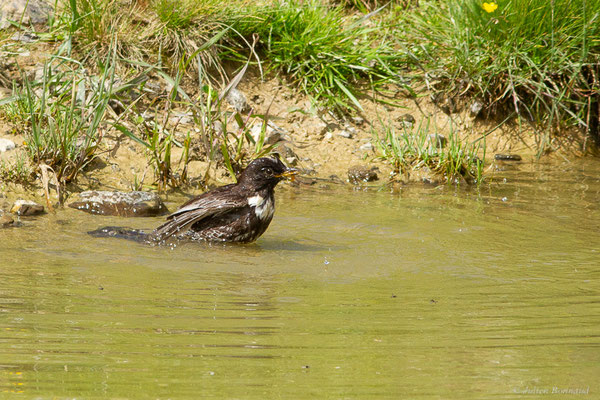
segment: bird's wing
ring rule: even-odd
[[[195,223],[208,217],[212,217],[221,215],[248,205],[243,199],[238,199],[208,196],[201,196],[185,204],[179,209],[167,217],[168,221],[163,224],[154,230],[151,234],[152,239],[158,242],[163,241],[175,234],[186,231]]]

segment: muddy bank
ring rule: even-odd
[[[517,155],[523,163],[536,162],[540,136],[532,127],[519,126],[516,121],[508,121],[498,127],[498,121],[486,120],[473,113],[468,105],[447,113],[433,102],[427,92],[417,99],[397,97],[398,107],[385,106],[367,99],[360,100],[364,110],[341,116],[327,110],[320,110],[312,104],[310,99],[294,91],[282,80],[276,77],[264,80],[255,75],[246,78],[239,86],[239,90],[247,100],[249,114],[268,115],[267,139],[276,143],[274,151],[280,154],[286,163],[300,169],[309,183],[311,178],[344,183],[358,183],[352,176],[352,168],[359,165],[376,171],[379,180],[373,184],[380,184],[392,178],[393,166],[381,159],[376,142],[376,133],[381,131],[382,122],[400,132],[407,128],[426,126],[443,140],[453,132],[465,141],[484,140],[485,152],[481,151],[479,157],[484,157],[489,169],[496,155]],[[147,149],[129,138],[113,130],[106,130],[95,158],[79,176],[77,181],[66,186],[66,196],[86,190],[156,190],[156,179]],[[232,178],[220,159],[208,162],[193,144],[188,169],[189,183],[180,189],[189,193],[200,193],[208,187],[230,183]],[[25,129],[2,118],[0,122],[0,137],[14,143],[14,147],[1,153],[0,158],[6,166],[25,158]],[[557,152],[542,156],[546,159],[580,156],[583,138],[575,135],[552,138]],[[27,186],[4,181],[0,185],[0,190],[12,199],[22,196],[41,198],[45,195],[38,179],[34,179]],[[185,109],[175,112],[179,119],[169,124],[176,127],[176,134],[181,140],[190,132],[193,143],[200,141],[198,130]],[[438,182],[430,172],[417,170],[393,178],[402,183]],[[172,156],[173,162],[178,162],[183,149],[175,147]],[[252,121],[257,131],[263,121],[257,118]]]

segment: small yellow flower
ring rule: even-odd
[[[498,5],[494,2],[489,2],[491,3],[484,2],[482,6],[482,7],[487,13],[491,13],[495,11],[498,7]]]

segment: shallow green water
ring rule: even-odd
[[[105,225],[127,225],[138,228],[153,228],[161,219],[128,219],[96,217],[71,210],[25,222],[23,228],[0,230],[0,398],[53,398],[376,399],[441,399],[600,398],[600,162],[588,161],[549,167],[524,165],[496,173],[491,184],[479,190],[417,187],[403,188],[395,193],[319,187],[279,190],[275,220],[265,235],[254,245],[236,246],[185,245],[172,250],[115,240],[90,238],[84,232]],[[578,394],[551,394],[558,390],[582,391]]]

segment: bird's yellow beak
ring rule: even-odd
[[[274,175],[278,178],[282,178],[287,179],[293,182],[295,178],[296,175],[298,175],[298,170],[290,168],[287,169],[287,170],[282,173],[278,175]]]

